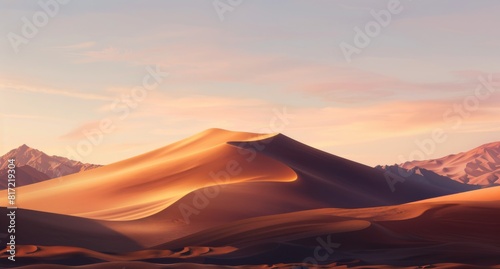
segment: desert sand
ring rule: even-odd
[[[325,207],[365,207],[397,204],[466,191],[463,186],[444,188],[438,185],[411,181],[401,184],[396,192],[392,192],[383,173],[376,169],[317,150],[280,134],[271,135],[231,132],[219,129],[211,129],[194,136],[157,150],[133,158],[92,170],[20,188],[22,194],[17,201],[19,208],[95,219],[119,221],[141,219],[158,213],[172,205],[190,204],[195,191],[204,188],[218,189],[223,186],[227,188],[211,204],[210,208],[221,208],[215,204],[237,212],[225,215],[242,214],[241,206],[249,207],[259,215],[283,213]],[[6,201],[0,201],[0,206],[6,206]],[[243,217],[257,216],[252,214]]]
[[[395,192],[388,187],[386,177],[382,171],[311,148],[281,134],[269,135],[231,132],[218,129],[212,129],[163,148],[123,161],[88,171],[19,188],[18,213],[18,249],[16,265],[26,268],[68,268],[57,266],[82,266],[78,268],[342,268],[499,268],[500,260],[500,187],[470,191],[460,184],[446,184],[408,180],[399,184]],[[307,267],[311,259],[321,263],[322,267]],[[181,208],[194,209],[187,219]],[[6,221],[6,216],[0,215],[1,221]]]
[[[163,263],[179,262],[236,265],[256,265],[284,263],[283,269],[292,264],[298,265],[306,258],[314,255],[315,248],[321,246],[318,239],[338,245],[331,248],[333,252],[328,259],[338,261],[335,265],[348,264],[359,266],[364,264],[381,265],[390,265],[401,268],[418,265],[447,264],[436,268],[462,268],[460,267],[447,267],[449,263],[472,264],[483,266],[491,266],[499,263],[500,243],[500,219],[498,215],[500,208],[500,187],[470,192],[470,195],[462,194],[421,201],[409,204],[363,209],[320,209],[246,219],[225,224],[142,250],[114,254],[104,253],[93,250],[73,247],[24,245],[20,247],[19,256],[20,260],[25,262],[49,259],[63,263],[84,264],[97,260],[108,262],[152,260]],[[76,238],[83,234],[75,228],[68,236]],[[100,241],[104,245],[119,242],[115,239]],[[392,268],[390,267],[358,267],[362,268]],[[332,265],[324,268],[337,268]]]

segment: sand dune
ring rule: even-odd
[[[25,262],[50,259],[56,262],[66,263],[70,260],[78,264],[84,264],[96,259],[102,261],[155,261],[165,263],[182,262],[196,269],[196,263],[227,265],[247,264],[250,266],[234,268],[265,268],[261,264],[278,264],[277,268],[292,268],[301,264],[306,259],[313,256],[316,248],[323,247],[328,258],[322,262],[329,265],[320,268],[348,268],[336,266],[347,265],[351,268],[414,268],[418,265],[422,268],[491,268],[500,263],[500,221],[498,214],[500,207],[500,187],[474,191],[471,195],[459,194],[402,205],[359,209],[320,209],[247,219],[222,225],[153,247],[147,250],[118,254],[101,253],[85,249],[62,247],[22,246],[19,255],[20,260]],[[113,268],[114,263],[104,263],[102,268]],[[466,265],[475,263],[475,267]]]
[[[218,129],[212,129],[166,147],[120,162],[90,171],[25,187],[19,189],[18,207],[51,213],[56,215],[26,212],[22,222],[32,228],[24,234],[32,236],[31,242],[22,240],[21,243],[58,245],[58,241],[40,235],[60,232],[72,234],[58,223],[71,221],[77,229],[78,217],[62,221],[60,214],[88,218],[81,223],[93,223],[90,227],[99,226],[130,238],[135,244],[126,243],[122,240],[109,240],[120,242],[119,249],[130,251],[153,246],[222,224],[249,218],[331,207],[357,208],[399,204],[468,190],[460,184],[450,186],[410,180],[399,184],[395,192],[391,191],[383,172],[309,147],[283,135],[265,135],[231,132]],[[97,249],[86,241],[72,240],[68,246]],[[80,231],[84,238],[99,234],[85,226]],[[98,250],[113,250],[117,245],[100,243]],[[239,173],[230,175],[236,162]],[[194,210],[187,215],[181,208]]]
[[[205,257],[224,255],[225,254],[234,251],[234,247],[219,247],[215,248],[207,247],[187,247],[172,251],[170,250],[144,250],[120,254],[109,254],[81,248],[62,246],[46,246],[22,245],[17,248],[17,255],[22,263],[26,260],[36,261],[39,260],[63,260],[67,264],[72,264],[76,265],[81,264],[90,263],[94,260],[109,261],[129,261],[140,260],[159,259],[168,260],[172,262],[193,258],[199,259]]]
[[[18,197],[18,206],[26,209],[99,219],[112,220],[130,220],[142,218],[161,211],[185,195],[200,188],[220,184],[211,177],[211,173],[227,172],[235,174],[221,184],[229,184],[247,181],[257,182],[266,181],[288,182],[297,179],[294,171],[281,163],[265,156],[261,156],[248,164],[247,169],[241,170],[238,164],[245,162],[246,156],[238,153],[238,149],[227,144],[226,141],[251,139],[255,138],[257,134],[228,132],[213,129],[157,150],[120,162],[96,169],[20,188],[19,192],[23,194]],[[5,201],[1,201],[0,206],[5,206]]]
[[[476,191],[472,191],[439,197],[424,200],[415,202],[413,203],[419,203],[440,202],[453,202],[457,201],[462,203],[469,202],[469,203],[474,202],[496,202],[494,201],[500,202],[500,186],[495,186],[497,187],[493,187]]]
[[[424,269],[428,268],[437,269],[496,269],[500,268],[500,265],[496,266],[481,266],[466,264],[453,264],[449,263],[445,264],[437,264],[430,266],[407,266],[372,266],[353,266],[330,264],[332,265],[323,265],[312,267],[306,264],[284,264],[262,265],[229,266],[217,265],[181,263],[173,264],[160,264],[141,262],[111,262],[94,265],[80,266],[76,268],[83,269],[113,269],[117,268],[136,269],[216,269],[300,269],[310,268],[321,269],[400,269]],[[34,265],[22,267],[24,269],[63,269],[68,268],[67,266],[59,265]]]
[[[139,244],[125,234],[117,232],[110,228],[106,227],[105,222],[91,219],[41,212],[21,209],[18,209],[16,215],[16,243],[20,245],[62,246],[77,247],[89,249],[104,252],[126,252],[139,250],[144,247]],[[7,214],[0,214],[0,223],[9,223]],[[0,208],[4,212],[8,212],[6,208]]]
[[[350,208],[389,205],[419,200],[469,190],[463,186],[444,188],[438,185],[413,181],[401,183],[396,192],[392,192],[383,173],[378,170],[309,147],[283,135],[264,135],[233,132],[217,129],[212,129],[163,148],[120,162],[96,169],[20,188],[22,195],[18,197],[18,206],[27,209],[105,220],[131,220],[144,218],[156,214],[169,207],[178,211],[179,205],[191,205],[197,190],[208,187],[203,192],[215,192],[221,186],[226,186],[206,210],[216,219],[227,221],[269,214],[274,214],[326,207],[346,207]],[[243,213],[240,209],[243,205],[247,208]],[[177,213],[176,219],[185,219]],[[1,201],[0,205],[5,206],[5,201]]]
[[[331,242],[341,244],[335,255],[332,254],[331,261],[354,259],[373,264],[409,265],[448,262],[470,263],[492,265],[500,263],[500,218],[498,214],[500,207],[500,187],[490,189],[474,191],[469,195],[461,194],[427,200],[405,205],[363,209],[327,209],[308,211],[243,220],[200,232],[162,245],[155,248],[175,248],[185,245],[201,244],[211,246],[218,246],[230,244],[240,250],[223,257],[241,264],[252,262],[268,263],[273,261],[271,257],[266,255],[279,248],[281,252],[295,253],[305,246],[315,247],[317,243],[313,239],[323,236],[331,236]],[[281,262],[300,262],[292,254],[288,261]]]
[[[357,208],[399,204],[469,190],[475,188],[448,180],[451,184],[444,184],[440,181],[431,182],[427,181],[409,180],[398,184],[395,192],[391,191],[383,172],[312,148],[295,141],[283,135],[279,135],[255,142],[246,142],[234,141],[229,144],[239,148],[240,152],[254,151],[258,152],[256,159],[263,155],[268,156],[285,164],[297,173],[298,179],[292,182],[245,182],[222,186],[216,198],[209,198],[203,206],[199,207],[194,206],[196,198],[205,193],[213,192],[212,188],[204,188],[188,194],[164,210],[147,218],[137,221],[134,225],[143,225],[147,223],[152,230],[162,229],[154,223],[167,223],[171,228],[171,232],[162,236],[150,237],[138,234],[133,238],[147,246],[163,240],[171,240],[180,236],[224,223],[248,218],[307,210],[334,207]],[[194,209],[187,219],[179,208],[188,206]],[[123,230],[126,224],[110,223],[112,227],[118,231]],[[254,168],[241,165],[244,170]]]
[[[270,135],[231,132],[218,129],[212,129],[163,148],[120,162],[92,170],[19,188],[18,205],[18,265],[41,263],[80,265],[84,268],[212,268],[299,268],[321,248],[323,268],[401,268],[434,265],[428,268],[491,268],[500,263],[500,187],[472,191],[470,186],[439,177],[422,180],[409,179],[399,183],[394,191],[389,187],[385,172],[317,150],[280,134]],[[26,266],[26,268],[60,268],[56,265]],[[7,216],[0,215],[1,222],[7,221]],[[171,266],[158,263],[177,263]]]

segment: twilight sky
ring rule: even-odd
[[[87,143],[80,160],[91,163],[108,164],[166,145],[212,127],[251,132],[281,132],[299,141],[337,155],[370,165],[399,163],[411,159],[427,159],[467,150],[485,143],[499,140],[500,128],[500,34],[500,2],[492,0],[472,1],[459,0],[419,1],[401,0],[399,5],[392,0],[377,1],[215,0],[138,1],[70,1],[40,0],[52,4],[44,9],[37,1],[5,1],[0,2],[0,107],[0,155],[24,143],[52,155],[74,157],[70,152]],[[158,67],[169,75],[149,90],[140,90],[144,80],[153,85],[150,72]],[[106,123],[112,125],[111,131],[94,144],[90,144],[93,131]],[[348,62],[342,48],[352,48]],[[134,99],[127,96],[144,92],[148,94]],[[434,135],[436,142],[428,143]]]

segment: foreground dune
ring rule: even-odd
[[[159,264],[140,262],[111,262],[95,265],[79,266],[74,268],[85,269],[114,269],[118,268],[135,269],[300,269],[310,268],[321,269],[400,269],[423,269],[427,268],[440,269],[496,269],[500,268],[500,265],[496,266],[479,266],[467,264],[436,264],[429,267],[425,266],[419,267],[411,266],[407,267],[397,266],[387,266],[383,265],[377,266],[353,266],[330,264],[332,265],[323,265],[312,267],[305,264],[286,264],[264,265],[232,266],[190,264],[186,263],[168,264]],[[24,269],[63,269],[68,268],[67,266],[55,265],[33,265],[31,266],[21,267]]]
[[[52,262],[75,265],[92,263],[98,260],[103,262],[128,261],[155,261],[163,263],[183,262],[192,264],[197,263],[238,266],[242,264],[255,265],[247,268],[264,268],[261,264],[282,264],[280,268],[292,268],[299,265],[314,255],[316,248],[320,247],[323,254],[328,253],[324,268],[343,268],[334,266],[348,265],[354,268],[400,268],[441,264],[437,267],[421,267],[425,268],[482,268],[459,264],[473,264],[487,268],[491,268],[500,263],[500,187],[470,192],[470,195],[461,194],[402,205],[360,209],[320,209],[246,219],[211,228],[143,250],[125,253],[109,254],[80,248],[35,246],[22,246],[18,256],[21,263],[30,263],[51,260]],[[74,237],[80,236],[76,230]]]

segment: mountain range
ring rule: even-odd
[[[415,181],[422,181],[431,180],[435,185],[437,177],[446,181],[444,177],[469,185],[486,186],[495,186],[500,184],[500,141],[483,145],[466,152],[449,155],[438,159],[422,160],[417,160],[395,165],[379,165],[374,168],[390,173],[396,176],[402,177],[401,181],[408,179]],[[84,163],[58,156],[50,156],[39,150],[30,147],[24,144],[0,157],[0,176],[5,176],[7,172],[7,160],[15,157],[18,168],[22,174],[21,181],[17,182],[22,186],[54,178],[60,177],[101,167],[101,165]],[[5,188],[3,181],[0,185],[0,189]]]
[[[10,151],[4,155],[0,157],[0,175],[2,178],[6,178],[7,168],[9,159],[15,159],[16,163],[18,176],[17,185],[22,186],[68,175],[97,168],[101,165],[88,164],[77,161],[71,160],[67,158],[58,156],[50,156],[39,150],[32,148],[24,144],[19,147]],[[6,188],[6,183],[2,181],[0,184],[0,189]]]
[[[407,162],[400,165],[402,167],[407,169],[420,168],[426,169],[460,182],[484,186],[492,186],[500,184],[500,142],[495,142],[480,146],[467,152],[449,155],[441,158],[429,160]]]

